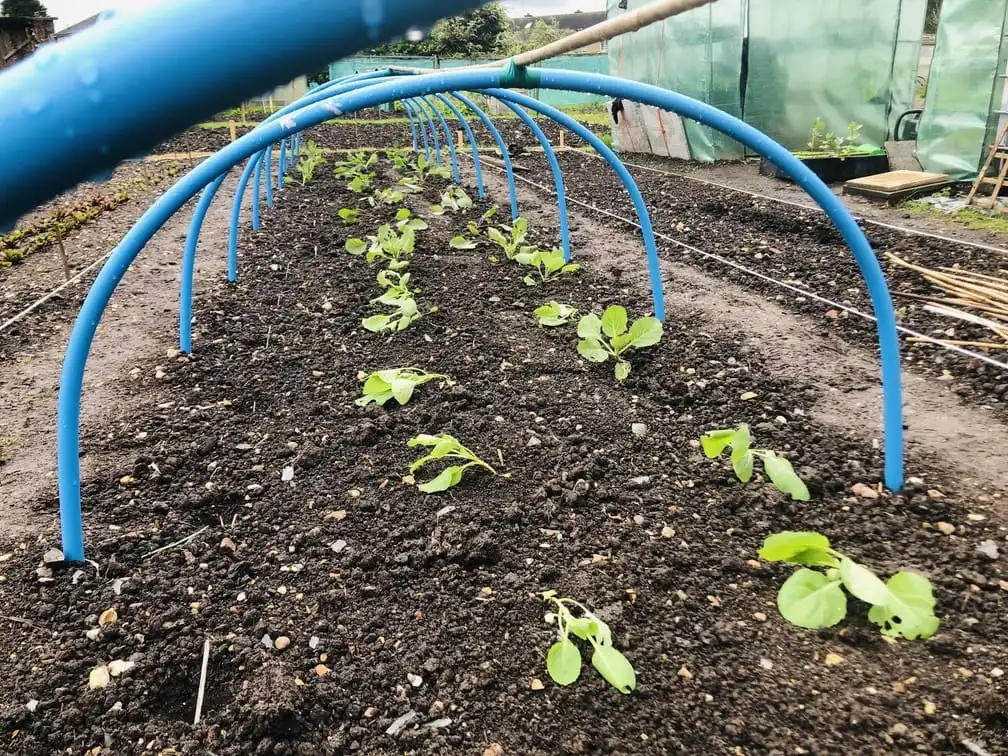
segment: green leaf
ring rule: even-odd
[[[629,333],[631,337],[631,342],[634,348],[643,348],[655,345],[659,343],[663,334],[663,325],[656,317],[646,317],[639,319],[632,324]]]
[[[411,217],[411,213],[410,209],[403,208],[396,212],[395,219],[398,223]]]
[[[461,250],[468,250],[476,248],[476,244],[464,236],[459,235],[452,238],[450,242],[451,248]]]
[[[418,490],[425,493],[435,493],[444,491],[456,485],[461,481],[465,467],[463,466],[450,466],[444,470],[436,477],[432,480],[424,484],[418,485]]]
[[[537,253],[527,253],[519,253],[515,255],[514,259],[518,264],[531,266],[536,264],[535,258]]]
[[[429,447],[435,446],[442,441],[443,436],[436,436],[428,434],[419,434],[408,441],[407,446],[411,448],[418,446]]]
[[[596,670],[614,687],[621,692],[627,694],[636,689],[636,679],[633,666],[620,652],[610,645],[595,645],[592,659],[592,663]]]
[[[838,558],[829,551],[817,549],[808,549],[792,556],[788,561],[789,563],[813,566],[836,568],[839,564]],[[831,579],[840,580],[839,571],[835,569],[836,575],[831,577]]]
[[[807,551],[828,551],[831,546],[826,536],[816,532],[784,531],[768,536],[758,553],[761,559],[771,562],[792,562],[795,556]]]
[[[496,228],[492,227],[487,230],[488,238],[493,242],[504,248],[508,247],[508,242],[502,232]]]
[[[624,360],[617,360],[615,367],[615,376],[618,382],[624,382],[628,377],[631,371],[631,367],[630,363]]]
[[[524,276],[523,281],[526,286],[537,286],[538,282],[532,274]]]
[[[606,336],[612,338],[626,333],[627,329],[627,312],[622,306],[614,305],[607,308],[604,312],[601,319],[601,327]]]
[[[779,591],[777,600],[779,611],[784,618],[796,626],[812,629],[834,626],[845,617],[847,609],[847,601],[840,582],[830,581],[823,573],[803,568],[797,571],[784,583]]]
[[[873,606],[868,613],[869,620],[880,626],[883,633],[890,637],[901,637],[912,640],[918,638],[925,639],[935,635],[939,626],[939,620],[933,613],[935,603],[930,582],[922,576],[915,573],[903,571],[892,576],[886,585],[892,599],[886,606]]]
[[[417,384],[413,381],[408,379],[398,378],[392,382],[391,389],[392,393],[396,400],[401,405],[406,405],[409,401]]]
[[[580,355],[591,362],[603,363],[609,359],[609,353],[597,342],[590,339],[583,339],[579,341],[577,349]]]
[[[368,377],[363,386],[362,390],[364,394],[378,394],[390,390],[391,386],[390,382],[380,373],[373,373]]]
[[[555,683],[565,686],[575,682],[580,675],[582,664],[581,654],[576,645],[567,638],[554,644],[549,650],[546,661],[548,674]]]
[[[590,617],[572,617],[567,625],[568,630],[582,640],[586,640],[597,635],[599,631],[599,625],[598,621]]]
[[[747,450],[750,448],[752,440],[749,428],[747,424],[743,423],[738,426],[735,430],[730,441],[733,451]]]
[[[754,456],[751,450],[747,449],[734,450],[731,458],[734,472],[739,480],[743,483],[748,483],[751,479],[753,474]]]
[[[763,458],[763,466],[768,476],[780,492],[790,495],[793,500],[808,501],[810,496],[807,488],[799,476],[795,473],[791,464],[787,459],[768,452]]]
[[[430,209],[431,214],[437,217],[443,216],[446,212],[444,208],[440,205],[432,205]]]
[[[601,340],[601,333],[602,325],[598,316],[593,313],[589,313],[581,318],[578,325],[577,335],[583,339],[593,339],[597,341]]]
[[[345,244],[345,250],[350,254],[359,256],[367,250],[368,246],[362,239],[356,238],[348,238]]]
[[[892,597],[886,585],[869,569],[844,556],[840,561],[839,568],[840,575],[844,585],[850,593],[865,602],[877,606],[884,606],[888,604]]]
[[[730,445],[736,432],[733,428],[724,430],[716,430],[705,433],[700,439],[701,445],[707,458],[716,458],[721,455],[726,448]]]
[[[625,350],[631,346],[632,338],[628,332],[611,338],[610,342],[613,350],[617,354],[622,354]]]
[[[391,319],[389,315],[375,315],[362,320],[362,326],[368,330],[374,332],[379,332],[387,328]]]
[[[406,227],[409,230],[414,231],[418,231],[427,230],[429,227],[427,223],[423,220],[419,218],[415,218],[408,221]]]

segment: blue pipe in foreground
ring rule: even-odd
[[[479,154],[479,149],[478,142],[473,132],[466,119],[454,103],[442,94],[436,94],[435,97],[449,108],[461,124],[470,144],[474,163],[474,169],[476,180],[479,199],[484,199],[486,194]]]
[[[551,106],[516,92],[499,89],[484,90],[484,94],[515,103],[544,115],[568,129],[596,150],[599,154],[615,171],[626,189],[635,208],[640,226],[647,259],[655,317],[664,323],[665,317],[665,309],[662,280],[656,242],[652,224],[645,200],[630,172],[612,149],[607,146],[598,136],[574,118]]]
[[[902,482],[902,439],[898,345],[891,301],[881,270],[862,232],[837,197],[801,162],[777,143],[741,121],[700,102],[652,86],[601,75],[559,70],[534,70],[516,78],[512,69],[478,69],[408,77],[374,84],[328,102],[308,106],[279,121],[266,124],[216,153],[184,176],[148,209],[112,252],[85,299],[73,328],[63,366],[59,398],[57,439],[61,521],[65,559],[79,562],[84,556],[80,496],[79,430],[81,393],[87,358],[96,330],[111,297],[131,263],[158,229],[202,188],[235,165],[275,142],[327,119],[335,112],[351,112],[385,102],[441,91],[535,85],[541,88],[582,91],[639,102],[693,118],[727,133],[751,149],[764,155],[806,188],[839,228],[854,251],[872,297],[879,326],[882,362],[887,486],[898,489]]]
[[[496,126],[484,111],[478,107],[469,99],[458,92],[449,92],[448,94],[458,100],[472,111],[480,119],[495,141],[501,153],[507,179],[510,199],[511,221],[515,221],[520,216],[513,167],[508,147]]]
[[[417,99],[422,110],[425,105],[437,117],[443,130],[452,165],[452,170],[453,180],[455,184],[460,184],[460,171],[453,139],[447,123],[440,111],[436,107],[428,98],[426,95]],[[440,155],[440,147],[438,151]]]
[[[211,184],[205,188],[193,214],[184,252],[181,274],[180,299],[180,351],[186,354],[192,354],[192,343],[191,330],[194,271],[199,232],[207,212],[215,196],[227,174],[222,174]]]
[[[435,165],[442,166],[442,154],[439,131],[429,113],[421,106],[416,99],[409,100],[416,110],[427,123],[432,139],[434,147],[434,159]]]
[[[122,4],[96,24],[54,44],[42,45],[34,56],[0,73],[0,226],[11,225],[17,217],[91,177],[99,175],[223,109],[284,84],[304,73],[406,33],[409,28],[429,28],[434,22],[479,6],[479,0],[294,0],[278,11],[276,3],[242,0],[171,0],[171,2]],[[222,30],[240,45],[222,44]]]
[[[284,187],[284,177],[286,174],[287,150],[287,140],[281,140],[279,150],[279,159],[277,169],[277,192],[281,191]]]
[[[554,150],[545,134],[539,126],[522,108],[507,100],[502,100],[507,107],[531,130],[544,151],[549,165],[553,174],[558,201],[558,208],[561,242],[561,247],[564,253],[565,260],[569,262],[571,257],[568,211],[564,182],[562,172]]]

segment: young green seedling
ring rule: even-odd
[[[555,248],[549,251],[541,250],[519,252],[514,258],[517,263],[530,266],[535,269],[534,274],[530,274],[524,277],[525,285],[532,286],[556,280],[565,274],[572,273],[581,269],[579,265],[566,262],[564,254],[562,250]]]
[[[419,491],[426,493],[435,493],[444,491],[458,484],[461,480],[465,470],[474,467],[481,467],[493,475],[498,475],[497,471],[451,435],[445,434],[438,436],[421,434],[408,441],[409,448],[420,446],[432,449],[431,451],[413,462],[410,467],[410,475],[430,462],[437,460],[460,460],[465,464],[449,466],[433,479],[417,486]]]
[[[759,552],[760,558],[772,562],[780,562],[801,566],[780,588],[777,601],[782,616],[796,626],[812,629],[834,626],[845,618],[847,611],[847,598],[842,589],[871,606],[867,616],[886,636],[910,639],[927,639],[937,632],[940,623],[934,612],[935,601],[930,582],[918,573],[900,571],[884,583],[868,568],[833,549],[825,536],[815,532],[781,532],[768,537]],[[822,572],[807,567],[819,567]]]
[[[347,187],[349,190],[355,193],[362,193],[370,188],[375,174],[371,173],[365,173],[356,175],[348,182]]]
[[[536,251],[536,246],[524,246],[528,229],[527,221],[519,216],[510,226],[490,227],[487,231],[488,238],[500,247],[508,259],[513,259],[518,253]]]
[[[386,150],[386,157],[393,163],[395,170],[402,172],[410,169],[415,170],[415,166],[410,159],[412,152],[407,149],[399,149],[391,148]]]
[[[432,206],[431,210],[432,214],[439,216],[444,214],[448,211],[455,212],[459,212],[470,208],[473,204],[472,200],[462,187],[456,186],[452,186],[442,194],[441,200],[441,204]]]
[[[533,312],[540,325],[548,327],[555,327],[567,324],[571,318],[577,314],[577,310],[571,306],[553,301],[551,301],[546,304],[536,308]]]
[[[335,163],[334,173],[337,177],[341,177],[349,181],[357,176],[368,173],[368,169],[372,167],[377,161],[378,157],[377,153],[357,152],[355,153],[348,153],[346,160]]]
[[[428,229],[428,224],[423,220],[419,218],[413,218],[410,210],[402,207],[397,213],[395,217],[395,224],[397,229],[402,232],[408,229],[415,232]]]
[[[432,161],[428,161],[425,155],[419,154],[415,164],[415,177],[421,184],[426,182],[427,179],[433,176],[445,179],[451,179],[451,174],[450,169],[444,165],[438,165]]]
[[[468,250],[475,249],[477,246],[476,242],[464,235],[456,235],[450,241],[450,246],[452,249],[463,250]]]
[[[411,177],[401,178],[397,183],[397,186],[399,186],[402,193],[409,194],[417,194],[423,192],[423,186],[416,182],[415,178]]]
[[[386,294],[392,294],[397,299],[403,296],[412,296],[420,291],[419,289],[409,289],[409,284],[411,276],[409,273],[401,273],[397,271],[389,269],[385,269],[378,273],[376,279],[378,284],[384,289]]]
[[[606,309],[601,318],[593,313],[589,313],[580,319],[578,327],[578,353],[590,362],[603,363],[611,358],[616,360],[615,371],[616,379],[621,382],[626,381],[631,369],[630,363],[623,357],[630,349],[640,349],[656,345],[660,342],[663,332],[663,326],[655,317],[642,317],[628,327],[627,311],[623,307],[615,305]]]
[[[372,263],[378,260],[388,261],[388,269],[397,271],[408,267],[408,258],[413,253],[415,246],[415,232],[408,227],[399,235],[389,224],[384,224],[378,228],[377,235],[368,236],[370,244],[359,238],[350,238],[345,243],[345,248],[348,253],[357,256],[366,253],[367,262]]]
[[[346,208],[341,208],[337,213],[345,226],[354,225],[359,223],[359,217],[360,211],[356,209]]]
[[[382,406],[392,398],[400,405],[406,405],[410,400],[416,387],[440,379],[442,389],[455,384],[447,375],[430,373],[414,368],[397,368],[373,372],[369,375],[363,373],[359,377],[364,381],[362,396],[354,401],[357,406],[365,407],[372,403]]]
[[[752,439],[748,425],[742,423],[735,429],[714,430],[706,433],[700,439],[705,455],[712,459],[719,457],[726,449],[730,448],[733,469],[740,482],[747,483],[752,479],[755,458],[759,458],[763,464],[764,472],[779,491],[790,495],[793,500],[806,501],[810,499],[809,491],[788,460],[771,450],[751,449]]]
[[[319,166],[323,165],[327,162],[323,157],[322,148],[313,140],[308,140],[301,148],[302,159],[297,164],[296,168],[301,178],[301,184],[304,185],[313,179],[314,173]]]
[[[396,190],[392,188],[387,188],[374,191],[373,195],[367,198],[369,203],[373,208],[377,205],[393,205],[402,203],[404,199],[404,195],[402,191]]]
[[[395,297],[384,295],[374,301],[395,308],[393,313],[375,315],[362,320],[362,326],[370,331],[378,333],[385,332],[394,333],[406,330],[413,322],[421,317],[420,313],[414,298],[410,295]]]
[[[581,603],[569,598],[559,598],[556,591],[550,590],[542,594],[543,599],[554,606],[554,610],[546,615],[547,623],[557,623],[557,640],[548,651],[546,661],[548,674],[556,683],[563,686],[570,685],[579,678],[582,666],[581,651],[571,638],[572,635],[591,644],[593,649],[592,664],[607,682],[622,693],[627,694],[637,688],[634,668],[622,653],[613,647],[611,630],[608,625]],[[581,611],[577,617],[571,610],[572,606]]]

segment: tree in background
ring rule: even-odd
[[[928,0],[927,7],[925,25],[925,32],[931,34],[936,33],[938,27],[942,5],[942,0]]]
[[[566,36],[557,23],[552,23],[539,19],[535,23],[527,35],[527,39],[519,42],[517,48],[518,51],[523,51],[532,50],[546,45],[556,41]]]
[[[4,0],[0,6],[0,15],[4,16],[21,17],[48,17],[48,12],[44,5],[38,0]]]
[[[510,54],[515,44],[507,13],[498,1],[486,4],[475,10],[438,22],[425,39],[414,42],[404,38],[368,50],[366,54],[381,55],[410,55],[452,57],[503,57]]]

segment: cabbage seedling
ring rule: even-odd
[[[556,591],[550,590],[541,594],[544,600],[553,605],[554,610],[546,615],[547,622],[557,624],[557,640],[548,651],[546,661],[548,675],[561,686],[570,685],[579,678],[582,666],[581,652],[572,639],[571,635],[590,643],[593,649],[592,664],[606,681],[622,693],[627,694],[637,688],[634,668],[622,653],[613,647],[611,630],[608,625],[581,603],[570,598],[559,598]],[[580,610],[579,616],[575,616],[570,607]]]
[[[461,480],[465,470],[474,467],[481,467],[495,476],[498,474],[495,469],[485,462],[451,435],[445,434],[438,436],[421,434],[408,441],[409,448],[420,446],[431,449],[431,451],[413,462],[410,467],[410,475],[430,462],[437,460],[461,460],[465,464],[449,466],[433,479],[417,486],[419,491],[426,493],[435,493],[444,491],[458,484]]]
[[[411,217],[411,210],[402,207],[397,213],[395,217],[395,224],[397,229],[401,232],[407,229],[414,231],[414,232],[428,229],[428,224],[420,218],[415,218]]]
[[[355,193],[362,193],[371,187],[375,174],[371,173],[365,173],[354,176],[348,183],[346,188]]]
[[[468,250],[475,249],[477,245],[476,242],[463,235],[456,235],[450,241],[450,247],[459,250]]]
[[[488,238],[500,247],[508,259],[514,259],[517,254],[524,252],[532,252],[536,251],[536,246],[524,246],[528,229],[527,221],[523,218],[519,217],[509,226],[490,227],[487,231]]]
[[[429,177],[433,176],[445,179],[451,179],[451,174],[450,169],[444,165],[438,165],[432,161],[428,161],[425,155],[419,154],[415,164],[415,177],[421,184],[426,182]]]
[[[386,150],[386,156],[393,164],[396,170],[402,172],[415,167],[410,159],[412,152],[407,149],[401,149],[391,148]]]
[[[312,180],[316,169],[320,166],[326,163],[320,146],[313,140],[308,140],[303,146],[301,150],[302,159],[298,163],[296,168],[301,177],[301,184],[303,185]]]
[[[392,294],[395,298],[399,298],[403,296],[411,296],[420,291],[419,289],[410,289],[408,286],[411,276],[409,273],[401,273],[397,271],[389,269],[385,269],[378,273],[376,279],[378,284],[384,289],[386,294]],[[373,303],[378,300],[372,300]]]
[[[940,622],[934,613],[935,602],[930,581],[916,573],[900,570],[885,583],[871,570],[833,549],[825,536],[815,532],[782,532],[768,536],[759,552],[760,558],[770,562],[780,562],[801,566],[780,588],[777,600],[779,611],[786,620],[799,627],[814,629],[834,626],[845,618],[847,611],[847,598],[843,589],[871,606],[867,617],[888,637],[912,639],[927,639],[937,632]],[[808,568],[817,566],[824,572]]]
[[[432,206],[431,210],[432,214],[439,216],[444,214],[448,211],[455,212],[459,212],[472,207],[473,201],[463,188],[458,186],[452,186],[442,194],[441,200],[441,204]]]
[[[406,295],[398,297],[383,295],[374,302],[395,308],[393,313],[375,315],[362,320],[362,326],[366,329],[373,332],[387,332],[394,333],[406,330],[413,322],[422,316],[412,295]]]
[[[364,174],[368,174],[368,169],[372,167],[377,161],[378,157],[377,153],[362,152],[349,153],[346,160],[335,163],[334,174],[338,177],[343,177],[349,181],[358,176]]]
[[[378,205],[393,205],[402,203],[404,199],[404,195],[402,191],[396,190],[392,188],[388,188],[375,191],[373,195],[366,199],[372,208]]]
[[[626,381],[631,369],[630,363],[623,357],[629,350],[650,347],[659,343],[663,333],[663,326],[655,317],[642,317],[628,327],[627,311],[622,306],[614,305],[606,309],[601,318],[593,313],[589,313],[580,319],[578,327],[578,353],[590,362],[603,363],[611,358],[616,360],[615,371],[616,379],[620,382]]]
[[[571,306],[553,301],[551,301],[546,304],[536,308],[533,312],[540,325],[548,327],[555,327],[567,324],[571,318],[577,314],[577,310]]]
[[[700,439],[705,455],[711,459],[719,457],[726,449],[731,448],[731,458],[734,472],[741,482],[748,483],[752,478],[755,458],[759,458],[763,464],[764,472],[777,489],[783,493],[790,495],[793,500],[806,501],[810,499],[809,491],[788,460],[772,451],[751,448],[752,440],[748,425],[742,423],[735,429],[714,430],[706,433]]]
[[[362,390],[362,396],[354,401],[357,406],[365,407],[372,403],[382,406],[392,398],[400,405],[406,405],[411,398],[416,387],[431,381],[440,380],[442,389],[455,384],[447,375],[430,373],[414,368],[397,368],[373,372],[366,376]]]
[[[338,211],[338,215],[343,222],[343,224],[347,226],[359,223],[359,217],[360,211],[356,209],[346,208],[342,208]]]
[[[389,224],[384,224],[378,228],[377,235],[368,236],[370,244],[359,238],[350,238],[345,243],[345,248],[348,253],[357,256],[366,253],[367,262],[372,263],[378,260],[388,261],[388,268],[395,271],[402,270],[408,266],[408,258],[413,252],[415,248],[415,232],[408,227],[399,235]]]
[[[514,258],[519,264],[531,266],[535,269],[533,274],[526,275],[523,279],[526,285],[532,286],[553,281],[568,273],[572,273],[581,269],[579,265],[566,262],[564,254],[562,250],[555,248],[550,251],[540,250],[519,252]]]

